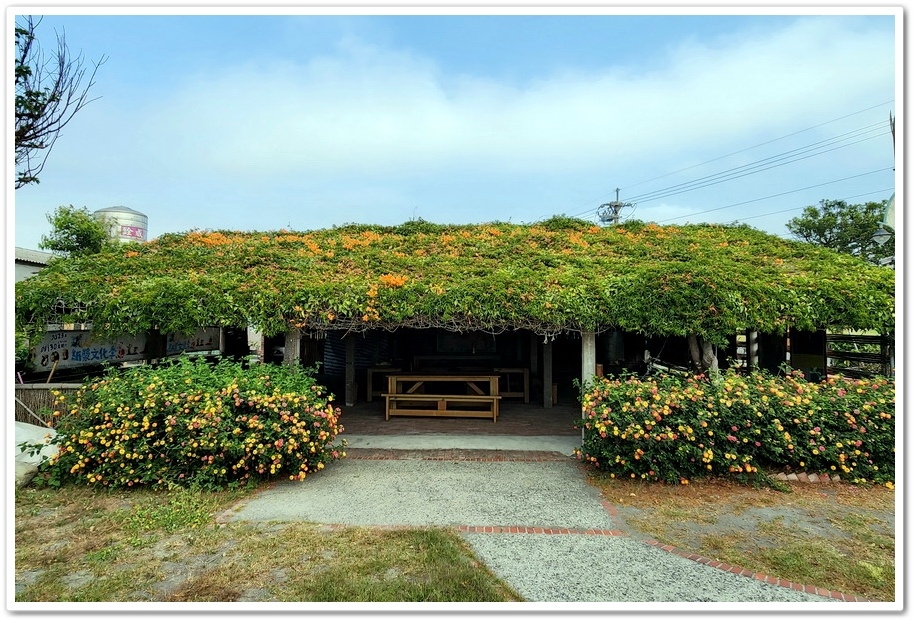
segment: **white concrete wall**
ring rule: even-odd
[[[18,282],[31,276],[38,273],[43,267],[30,264],[15,262],[15,281]]]

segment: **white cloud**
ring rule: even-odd
[[[232,68],[217,76],[203,76],[158,106],[143,135],[154,150],[164,141],[172,144],[177,166],[200,166],[257,177],[292,174],[331,175],[343,171],[375,176],[393,173],[420,174],[447,167],[548,171],[621,165],[629,161],[658,162],[660,153],[697,152],[698,145],[715,151],[738,135],[769,135],[825,120],[835,110],[846,111],[888,93],[894,80],[886,61],[894,52],[884,36],[857,31],[836,20],[804,21],[782,32],[719,44],[692,43],[674,50],[669,67],[646,77],[608,73],[549,76],[524,88],[509,88],[481,78],[447,76],[430,61],[349,41],[333,56]]]

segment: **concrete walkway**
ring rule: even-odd
[[[219,521],[305,521],[325,524],[394,527],[448,526],[457,529],[483,562],[530,602],[584,602],[592,605],[657,602],[795,603],[808,602],[827,608],[857,599],[814,587],[795,585],[671,551],[661,545],[628,538],[615,521],[615,512],[586,480],[578,462],[569,456],[579,440],[570,437],[428,435],[343,435],[349,442],[348,457],[302,482],[285,481],[225,512]]]

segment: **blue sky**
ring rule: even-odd
[[[77,114],[62,133],[37,184],[9,193],[15,212],[15,245],[34,249],[49,230],[47,215],[60,205],[99,209],[123,204],[148,216],[150,237],[191,229],[308,230],[350,223],[398,224],[413,218],[452,223],[503,221],[527,223],[561,213],[597,221],[597,208],[617,197],[632,204],[620,216],[667,224],[738,221],[786,237],[785,222],[823,199],[845,199],[853,203],[886,200],[895,189],[894,152],[888,120],[901,93],[893,13],[863,15],[802,12],[789,7],[780,14],[750,14],[739,8],[722,8],[718,14],[646,15],[581,14],[447,15],[435,11],[429,15],[309,15],[291,8],[283,15],[171,15],[46,15],[37,30],[42,42],[53,42],[55,31],[64,32],[70,49],[90,61],[106,55],[91,93],[98,98]]]

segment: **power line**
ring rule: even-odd
[[[656,200],[729,181],[816,156],[883,136],[884,121],[850,131],[835,137],[814,143],[708,176],[634,197],[625,205],[634,206],[637,200],[644,201]],[[599,212],[609,206],[620,204],[618,188],[618,200],[614,203],[599,206]],[[586,214],[591,210],[587,210],[572,216],[580,216]],[[852,142],[841,143],[854,138],[859,139]],[[863,138],[859,137],[867,133],[871,133]],[[604,221],[607,217],[600,217]]]
[[[661,223],[688,218],[708,213],[761,201],[802,191],[820,187],[886,171],[893,169],[891,168],[882,168],[876,170],[843,178],[779,193],[746,201],[711,209],[662,220],[657,222]]]
[[[882,136],[884,132],[884,121],[837,137],[785,152],[714,174],[631,198],[631,200],[643,202],[658,199],[728,181],[802,160]],[[836,144],[857,137],[866,132],[872,132],[870,136],[851,142],[834,146]]]
[[[637,186],[660,179],[714,162],[782,140],[838,121],[884,106],[894,102],[893,99],[870,107],[800,130],[731,153],[694,165],[659,176],[633,184],[631,187]]]
[[[809,207],[808,204],[804,206],[800,206],[793,208],[776,211],[752,216],[745,217],[741,219],[737,219],[736,222],[741,222],[757,218],[760,218],[784,213],[797,211]],[[856,198],[894,190],[894,187],[881,189],[865,193],[861,193],[854,195],[841,198],[840,201],[845,201]]]
[[[836,141],[847,140],[857,133],[868,132],[883,126],[883,122],[863,127],[823,141],[817,142],[752,163],[689,182],[662,189],[631,198],[630,202],[643,201],[663,198],[663,196],[654,196],[658,193],[692,185],[696,186],[677,191],[682,192],[705,187],[721,181],[729,181],[756,172],[767,170],[774,167],[761,168],[757,171],[749,171],[741,175],[735,174],[731,177],[706,184],[698,185],[701,181],[712,179],[730,172],[735,172],[742,168],[747,168],[755,165],[760,166],[768,161],[781,158],[788,158],[790,154],[816,149],[820,146],[824,147]],[[633,184],[631,187],[637,186],[717,161],[803,133],[874,109],[894,102],[893,99],[858,111],[775,138],[701,163]],[[822,151],[782,163],[786,164],[832,151],[844,146],[849,146],[881,135],[877,134],[855,142],[832,149],[826,149]],[[583,216],[590,213],[593,209],[587,209],[572,216]],[[619,202],[619,188],[617,188],[617,202]],[[601,208],[611,204],[602,204]],[[677,193],[672,192],[664,197]]]

